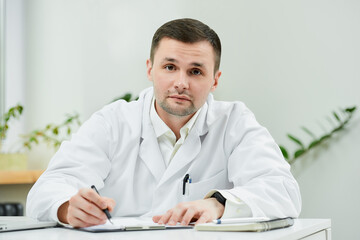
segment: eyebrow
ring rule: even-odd
[[[173,58],[171,58],[165,57],[163,61],[164,62],[169,62],[178,63],[179,61]],[[204,67],[204,64],[196,62],[194,62],[189,65],[191,65],[197,67]]]

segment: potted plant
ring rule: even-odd
[[[23,146],[29,150],[31,150],[33,145],[37,145],[41,142],[47,143],[49,147],[54,147],[55,149],[59,147],[64,140],[69,138],[73,131],[73,128],[77,127],[81,125],[79,118],[79,116],[76,112],[75,114],[67,114],[65,119],[62,123],[58,124],[47,124],[44,128],[35,130],[29,133],[22,136],[24,140]]]
[[[1,115],[0,124],[0,170],[23,170],[27,169],[27,156],[23,153],[9,153],[4,151],[3,148],[3,144],[7,136],[7,133],[9,129],[9,122],[14,119],[18,119],[22,113],[23,112],[23,108],[24,107],[19,104],[11,108],[2,116]]]
[[[289,164],[293,164],[299,158],[314,148],[322,144],[332,138],[335,134],[341,130],[343,130],[353,116],[357,108],[358,107],[354,106],[342,109],[338,112],[334,111],[332,112],[333,118],[329,117],[327,118],[330,123],[333,127],[331,130],[325,133],[321,136],[317,136],[311,131],[307,128],[303,126],[301,129],[312,138],[311,142],[307,145],[299,138],[291,134],[287,134],[288,138],[297,145],[298,149],[291,155],[284,146],[280,145],[279,146],[285,159],[287,160]]]
[[[37,145],[41,142],[45,142],[50,146],[56,148],[60,146],[61,142],[70,136],[73,131],[74,127],[81,125],[79,118],[79,115],[75,113],[74,115],[67,114],[65,121],[59,124],[47,124],[44,128],[39,130],[35,130],[27,134],[21,136],[23,149],[31,150],[33,145]],[[27,158],[26,154],[22,153],[9,153],[5,151],[2,147],[4,142],[6,138],[9,127],[9,122],[14,119],[18,119],[21,115],[23,111],[23,107],[19,104],[9,109],[9,111],[2,116],[0,120],[0,170],[23,170],[27,169]]]

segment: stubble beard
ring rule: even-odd
[[[190,106],[184,109],[176,109],[170,106],[170,103],[169,105],[166,99],[162,101],[159,101],[159,106],[166,112],[172,115],[180,117],[188,116],[196,112],[197,110],[194,105],[193,102],[190,101]]]

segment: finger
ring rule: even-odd
[[[74,212],[75,216],[81,220],[91,225],[95,225],[104,224],[106,222],[107,218],[99,218],[86,212],[81,210],[82,209],[75,209]]]
[[[160,224],[167,224],[172,214],[172,210],[167,211],[164,215],[162,215],[158,222]]]
[[[161,218],[163,215],[157,215],[152,217],[153,222],[158,223]]]
[[[102,210],[107,208],[107,203],[105,200],[105,198],[101,197],[95,190],[91,189],[81,189],[79,192],[81,196],[89,201],[93,202],[96,205]]]
[[[103,222],[102,222],[94,224],[93,223],[89,223],[85,222],[80,219],[74,217],[72,223],[69,222],[70,225],[74,227],[79,228],[89,227],[97,225],[102,225],[106,223],[105,219]]]
[[[76,228],[87,227],[88,227],[89,224],[82,221],[80,221],[82,220],[73,216],[69,216],[68,219],[69,224],[74,227]]]
[[[196,213],[196,210],[194,208],[190,207],[190,209],[189,207],[182,218],[181,225],[184,225],[185,226],[189,224],[194,217]]]
[[[103,197],[103,198],[105,201],[107,205],[107,209],[111,212],[114,210],[116,203],[114,199],[106,197]]]
[[[69,205],[75,209],[80,209],[84,212],[88,214],[92,215],[100,219],[106,219],[106,216],[104,212],[96,205],[81,196],[78,196],[76,195],[69,200]]]
[[[204,223],[212,221],[211,217],[206,213],[206,212],[202,214],[198,219],[195,224],[195,225]]]
[[[70,213],[68,217],[69,222],[72,226],[79,227],[84,227],[96,225],[105,224],[106,220],[104,219],[100,219],[89,214],[85,212],[78,208],[74,208],[73,206],[69,206],[69,213]]]
[[[187,210],[188,208],[188,204],[183,203],[179,203],[176,207],[172,209],[172,213],[169,219],[168,224],[169,225],[176,225],[177,223],[182,221],[183,216]]]

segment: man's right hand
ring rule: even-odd
[[[64,203],[59,207],[58,212],[58,217],[59,221],[69,224],[74,227],[88,227],[90,226],[104,224],[107,219],[106,215],[102,210],[107,208],[110,212],[114,209],[115,205],[115,201],[110,198],[102,197],[93,190],[84,188],[79,190],[77,194],[73,196],[70,200]]]

